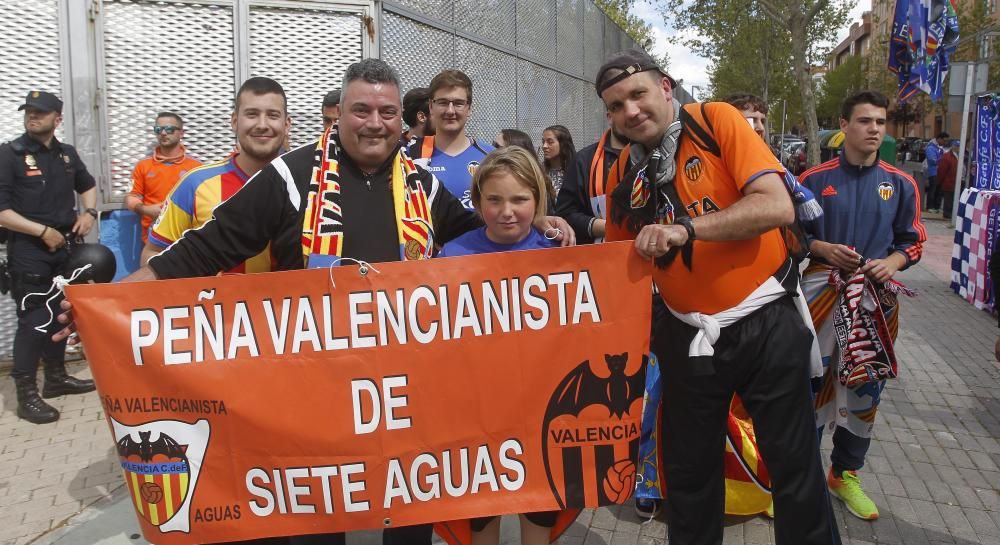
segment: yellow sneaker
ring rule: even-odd
[[[831,467],[827,480],[830,492],[835,496],[843,501],[849,512],[859,518],[866,520],[875,520],[879,518],[878,510],[874,503],[863,491],[856,471],[851,470],[843,471],[841,476],[835,476]]]

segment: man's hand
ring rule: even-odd
[[[65,325],[66,327],[52,335],[53,342],[59,342],[65,339],[69,339],[68,343],[72,345],[78,343],[79,341],[76,335],[76,326],[72,311],[72,305],[65,297],[60,304],[62,311],[56,318],[58,322]],[[129,282],[150,281],[158,279],[153,270],[147,266],[141,266],[138,270],[123,278],[121,282]]]
[[[95,220],[93,216],[86,212],[82,214],[78,215],[77,219],[72,229],[73,233],[81,237],[86,236],[92,228]]]
[[[41,239],[47,247],[49,252],[54,252],[66,245],[66,240],[62,233],[53,228],[50,227],[45,229],[42,234]]]
[[[874,259],[870,260],[860,269],[872,280],[879,283],[884,283],[890,281],[900,267],[897,259],[892,256],[882,259]]]
[[[688,241],[688,233],[684,226],[675,224],[665,225],[654,224],[644,226],[635,239],[635,248],[640,255],[645,258],[655,258],[666,254],[670,248],[685,245]]]
[[[846,273],[854,273],[861,265],[862,256],[844,244],[833,244],[817,240],[812,242],[810,249],[811,252],[822,258],[828,263]]]
[[[545,216],[534,223],[534,226],[541,231],[546,238],[550,238],[559,242],[561,247],[571,246],[576,245],[575,232],[563,218],[556,216]],[[554,238],[551,236],[555,234]]]
[[[52,335],[52,341],[57,343],[68,338],[68,345],[74,345],[80,342],[76,334],[76,325],[72,313],[72,304],[65,298],[60,302],[60,307],[63,311],[56,318],[59,323],[66,325],[64,328]]]

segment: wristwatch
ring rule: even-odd
[[[696,239],[696,235],[694,227],[692,218],[689,216],[684,216],[676,219],[675,223],[684,227],[688,234],[688,238],[687,243],[691,243]]]
[[[94,219],[97,219],[99,214],[97,210],[94,208],[85,208],[84,212],[91,215]]]

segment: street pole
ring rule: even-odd
[[[779,150],[778,148],[779,156],[779,161],[781,158],[781,153],[783,149],[784,137],[786,131],[785,126],[787,103],[787,99],[783,99],[783,105],[781,126],[781,130],[779,140]]]
[[[967,70],[966,79],[964,90],[964,101],[960,140],[960,145],[953,200],[951,215],[952,220],[950,225],[953,226],[957,223],[957,211],[959,207],[959,199],[962,192],[962,184],[965,161],[964,161],[967,139],[970,108],[971,90],[973,86],[976,67],[976,63],[970,63]]]

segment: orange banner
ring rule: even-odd
[[[650,267],[625,242],[581,247],[374,265],[364,275],[355,264],[334,269],[213,277],[147,283],[67,286],[131,497],[146,538],[161,545],[388,527],[497,514],[596,506],[626,500],[633,491],[643,389],[643,360],[648,348],[651,292]]]

